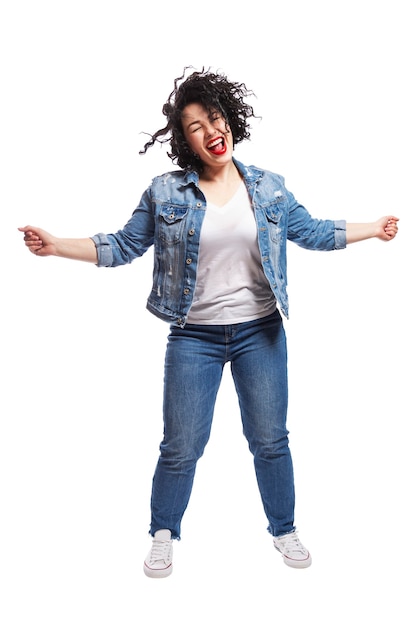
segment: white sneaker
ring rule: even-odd
[[[312,562],[311,556],[308,550],[306,549],[298,538],[296,530],[292,532],[278,537],[273,538],[275,548],[282,554],[285,564],[291,567],[298,568],[306,568],[310,566]]]
[[[146,575],[152,578],[161,578],[169,576],[172,572],[173,567],[172,564],[173,549],[171,535],[171,531],[167,529],[163,529],[155,532],[152,543],[152,547],[145,560],[143,568]]]

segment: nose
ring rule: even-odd
[[[219,132],[218,128],[215,126],[213,122],[209,122],[207,125],[206,130],[206,134],[208,138],[209,138]]]

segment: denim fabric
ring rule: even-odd
[[[181,533],[181,521],[189,501],[197,462],[202,455],[210,435],[215,402],[225,364],[229,362],[239,401],[244,434],[253,455],[256,475],[270,533],[275,537],[294,530],[294,489],[293,470],[286,425],[287,405],[287,362],[286,339],[281,317],[278,312],[258,320],[225,326],[187,325],[183,328],[172,324],[166,352],[164,391],[164,437],[160,447],[160,455],[154,475],[151,502],[151,534],[162,528],[170,528],[173,538],[179,538]]]
[[[92,237],[96,245],[98,257],[98,266],[113,267],[131,262],[153,245],[154,253],[153,286],[147,302],[147,309],[164,320],[184,328],[194,295],[196,282],[200,233],[207,201],[198,186],[198,176],[196,172],[176,171],[155,178],[142,196],[141,201],[126,225],[116,233],[107,235],[100,233]],[[258,241],[263,269],[283,315],[288,318],[286,242],[290,240],[303,247],[314,250],[334,250],[346,247],[346,224],[344,220],[335,221],[314,219],[286,188],[283,178],[277,174],[235,161],[246,185],[254,211],[258,234]]]

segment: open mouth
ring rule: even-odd
[[[223,137],[217,137],[211,141],[207,144],[207,150],[209,150],[212,154],[219,155],[223,154],[226,152],[227,148],[225,141]]]

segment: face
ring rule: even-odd
[[[194,153],[198,155],[205,165],[210,167],[224,165],[231,160],[233,151],[233,139],[231,131],[227,127],[224,119],[219,112],[208,113],[204,107],[197,103],[191,103],[185,107],[182,113],[182,124],[185,137],[187,142]]]

